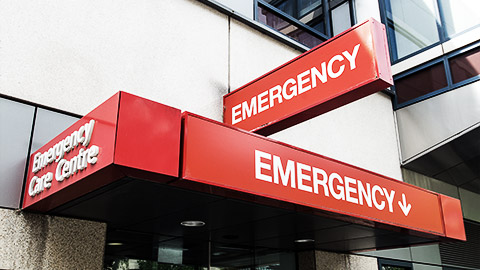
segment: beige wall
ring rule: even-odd
[[[3,64],[0,73],[0,93],[75,113],[85,114],[119,90],[123,90],[137,95],[221,121],[223,111],[222,96],[300,54],[301,53],[197,1],[191,0],[161,1],[146,0],[117,2],[110,0],[92,1],[50,1],[46,3],[32,3],[24,0],[14,1],[0,0],[0,36],[4,37],[0,49]],[[390,99],[383,94],[376,94],[274,135],[273,138],[398,179],[401,177],[393,116]],[[371,10],[372,0],[364,0],[356,3]],[[363,8],[356,13],[362,18],[368,17]]]
[[[0,49],[1,60],[0,93],[75,113],[86,114],[116,92],[122,90],[172,106],[221,120],[222,95],[228,92],[228,17],[194,0],[156,1],[151,0],[125,1],[102,0],[33,2],[24,0],[14,1],[0,0],[0,34],[2,38]]]

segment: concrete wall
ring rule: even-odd
[[[20,269],[25,270],[32,269],[102,269],[106,230],[106,224],[95,222],[34,214],[5,209],[0,209],[0,269]]]
[[[1,46],[0,93],[83,115],[120,90],[130,92],[169,105],[221,120],[222,96],[228,90],[228,17],[194,0],[158,1],[146,0],[121,2],[110,0],[62,1],[34,2],[22,0],[18,1],[8,1],[0,0],[0,27]]]
[[[298,262],[298,270],[343,270],[347,269],[364,270],[374,270],[378,269],[377,259],[370,257],[357,255],[333,253],[320,251],[307,251],[299,253],[297,258]]]

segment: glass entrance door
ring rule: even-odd
[[[113,270],[220,270],[289,270],[296,269],[295,253],[286,251],[275,250],[266,248],[231,245],[224,243],[211,243],[198,241],[194,244],[195,241],[185,241],[185,238],[182,242],[183,246],[173,245],[181,241],[167,241],[152,250],[152,253],[144,258],[136,257],[112,257],[105,261],[105,265],[104,269]],[[154,252],[156,256],[151,256]]]

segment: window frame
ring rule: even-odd
[[[389,20],[387,14],[387,5],[386,1],[391,1],[389,0],[378,0],[380,11],[380,17],[382,22],[386,27],[387,36],[389,43],[389,49],[391,61],[392,64],[395,64],[409,58],[419,54],[432,48],[448,41],[458,36],[477,28],[480,28],[480,24],[473,26],[453,35],[449,36],[448,37],[444,12],[440,0],[433,0],[435,12],[435,19],[441,23],[437,25],[437,32],[439,37],[439,41],[399,58],[396,52],[396,39],[389,30],[389,25],[393,25],[393,22],[389,24]]]
[[[349,4],[349,15],[350,23],[353,27],[357,22],[356,20],[355,7],[355,0],[343,0],[330,8],[328,0],[321,0],[321,4],[323,11],[323,19],[325,23],[325,34],[304,23],[263,0],[254,0],[254,20],[259,22],[259,18],[258,9],[260,7],[265,8],[276,15],[300,29],[305,31],[323,42],[333,37],[332,31],[333,33],[331,18],[331,10],[336,7],[346,2]],[[300,11],[299,10],[299,2],[294,0],[294,10],[297,15]],[[293,38],[287,35],[280,32],[281,34],[293,39]],[[303,44],[300,40],[295,40],[299,42]],[[273,30],[277,31],[276,29]]]
[[[430,67],[436,64],[443,62],[443,68],[444,66],[447,82],[447,86],[424,95],[400,104],[398,102],[395,86],[391,88],[394,95],[394,111],[413,104],[430,98],[443,93],[453,90],[466,85],[480,80],[480,74],[459,82],[453,84],[453,80],[449,60],[454,57],[473,50],[480,48],[480,40],[474,43],[460,49],[444,55],[440,57],[427,62],[394,76],[394,81],[405,77],[422,70]]]
[[[0,206],[0,208],[7,209],[19,209],[23,208],[24,194],[28,179],[27,180],[28,174],[28,170],[30,161],[30,157],[32,153],[32,148],[36,123],[38,114],[38,109],[41,109],[79,119],[83,116],[77,114],[57,109],[20,99],[0,94],[0,98],[3,99],[21,104],[25,106],[33,107],[33,116],[32,120],[28,146],[26,154],[26,159],[24,173],[22,180],[21,189],[20,199],[19,203],[18,208],[12,208],[5,206]]]

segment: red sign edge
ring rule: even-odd
[[[334,209],[331,212],[364,219],[371,221],[377,221],[384,225],[389,225],[404,228],[411,229],[417,232],[429,234],[459,240],[465,240],[460,236],[465,233],[463,223],[463,218],[462,211],[458,216],[458,207],[454,205],[460,205],[460,201],[457,199],[428,190],[375,172],[362,168],[304,149],[254,133],[223,123],[186,111],[182,113],[182,124],[183,128],[182,137],[182,159],[181,170],[182,172],[180,180],[188,180],[206,184],[250,194],[257,195],[294,204],[295,205],[301,205],[324,211],[328,211],[329,207],[319,208],[306,203],[300,203],[290,200],[258,192],[254,192],[202,179],[190,177],[186,171],[186,157],[185,159],[186,146],[184,142],[187,135],[187,123],[189,117],[193,117],[213,123],[263,140],[291,148],[302,152],[329,160],[350,167],[381,177],[387,181],[393,181],[424,192],[430,193],[438,198],[440,213],[443,218],[442,223],[443,232],[437,232],[397,223],[369,217]],[[455,218],[449,218],[446,222],[444,217],[455,215],[461,220],[462,227],[458,229],[458,223],[452,222]],[[446,205],[447,206],[443,207],[441,195]],[[449,228],[445,227],[448,223]]]
[[[332,96],[327,100],[311,105],[295,111],[281,118],[276,119],[256,128],[248,130],[262,135],[267,136],[327,112],[356,100],[372,94],[378,91],[371,91],[363,93],[363,90],[374,86],[375,89],[389,87],[393,85],[393,79],[390,64],[390,58],[387,39],[384,25],[371,17],[320,44],[272,70],[223,96],[223,105],[225,103],[225,99],[252,84],[272,74],[294,62],[310,54],[324,46],[351,32],[364,25],[370,23],[370,31],[372,34],[372,43],[375,54],[373,64],[375,67],[376,78],[372,79],[366,80],[356,86],[348,88]],[[226,107],[224,105],[223,110],[223,122],[225,122],[225,113]],[[386,61],[377,61],[381,59]],[[381,44],[384,46],[377,46]]]
[[[117,119],[117,125],[115,133],[114,156],[114,164],[119,166],[124,171],[126,175],[134,177],[141,177],[152,180],[157,182],[164,177],[156,177],[155,174],[162,174],[162,176],[170,176],[174,178],[178,177],[179,173],[179,159],[181,145],[180,141],[181,137],[181,111],[176,108],[126,92],[120,91]],[[151,157],[155,157],[158,153],[157,147],[162,147],[156,140],[151,139],[146,141],[137,135],[148,132],[153,123],[149,122],[156,119],[146,119],[142,117],[137,117],[137,113],[128,115],[128,113],[137,110],[145,109],[150,113],[162,113],[167,112],[171,118],[169,119],[177,118],[176,132],[172,136],[178,135],[178,145],[176,145],[175,168],[168,170],[165,167],[160,169],[150,163],[145,167],[141,160],[131,160],[127,161],[118,156],[126,154],[122,152],[126,152],[138,150],[134,148],[141,147],[142,156]],[[134,135],[137,140],[141,140],[137,143],[130,143],[121,132],[129,129],[131,124],[135,124],[134,131]],[[128,120],[122,115],[127,115],[130,117]],[[140,100],[143,104],[138,104]],[[118,140],[120,136],[123,140]]]
[[[445,195],[439,194],[439,202],[441,206],[442,210],[442,215],[444,226],[445,236],[449,238],[453,238],[459,240],[466,241],[466,236],[463,219],[461,202],[459,200]]]

